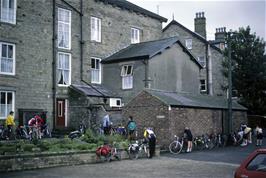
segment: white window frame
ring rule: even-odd
[[[71,85],[71,71],[72,73],[71,68],[71,55],[70,53],[58,52],[57,68],[57,82],[58,86],[64,86],[62,87],[66,86],[66,87],[70,85]],[[63,69],[59,68],[59,63],[60,55],[68,55],[69,57],[69,70],[68,68],[69,72],[69,77],[68,75],[69,79],[69,82],[66,84],[59,84],[60,79],[59,78],[59,70],[66,70],[68,69]]]
[[[198,62],[203,66],[201,67],[206,68],[206,58],[204,56],[200,56],[198,58]]]
[[[92,57],[91,56],[91,83],[100,84],[101,84],[102,76],[101,78],[102,72],[101,60],[100,58]],[[96,80],[92,80],[95,79],[94,74],[96,75],[97,72],[99,76],[98,77],[99,80],[98,81]],[[99,61],[99,69],[96,68],[97,64],[96,66],[96,61]],[[93,58],[95,61],[95,65],[94,63],[95,68],[92,67],[93,66],[92,61]]]
[[[131,44],[139,43],[140,41],[140,29],[135,28],[131,28]]]
[[[206,92],[207,90],[206,80],[204,79],[200,79],[200,92]],[[204,81],[204,83],[203,85],[201,81]],[[203,86],[205,89],[202,89]]]
[[[57,113],[57,117],[62,117],[63,115],[63,101],[58,101],[57,105],[58,104],[57,108],[58,106],[57,110],[58,112]]]
[[[96,17],[91,16],[91,41],[101,42],[101,19]]]
[[[10,1],[12,0],[1,0],[1,12],[0,21],[3,22],[7,23],[16,24],[16,16],[17,4],[17,0],[13,0],[14,2],[14,9],[8,8],[4,10],[3,5],[4,1],[6,1],[8,5],[9,3],[10,5]],[[8,15],[6,15],[7,17],[7,19],[3,19],[3,16],[6,16],[4,15],[5,11]],[[13,16],[13,19],[10,19],[10,16]],[[13,13],[12,11],[13,9]],[[10,15],[11,14],[13,15]]]
[[[15,109],[15,92],[13,91],[0,90],[0,108],[2,107],[1,104],[1,93],[6,93],[5,98],[5,116],[1,116],[0,114],[0,120],[2,119],[6,119],[6,118],[10,111],[6,110],[8,109],[7,106],[7,93],[12,93],[12,104],[11,108],[12,107],[11,111],[14,111]],[[0,110],[2,113],[1,109]]]
[[[122,89],[132,89],[133,87],[133,65],[127,64],[129,65],[123,65],[121,69],[122,85]],[[129,66],[131,67],[131,71],[127,71],[129,70]]]
[[[2,42],[0,42],[0,74],[9,75],[15,75],[15,65],[16,61],[15,59],[16,53],[16,49],[15,44],[8,43]],[[2,72],[1,68],[2,68],[2,45],[12,46],[13,48],[13,54],[12,58],[8,58],[8,54],[7,53],[7,58],[9,59],[13,59],[12,70],[13,68],[12,72]]]
[[[65,49],[66,49],[70,50],[71,48],[71,11],[66,9],[60,8],[58,8],[58,34],[57,33],[58,39],[57,37],[58,44],[58,48]],[[68,42],[67,46],[69,47],[60,46],[60,38],[59,40],[61,32],[60,31],[60,25],[62,25],[62,34],[63,32],[62,37],[63,37],[65,32],[64,31],[65,27],[68,26],[69,30],[68,34],[66,38],[68,38]],[[59,20],[59,16],[60,12],[65,13],[69,13],[69,18],[67,23],[67,21],[63,21]]]
[[[192,43],[193,43],[192,39],[187,39],[185,40],[185,44],[187,48],[188,49],[192,49]]]
[[[121,107],[122,106],[121,99],[119,98],[110,98],[110,107]],[[117,101],[121,102],[120,103],[120,105],[117,105]]]

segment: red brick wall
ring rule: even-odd
[[[143,127],[153,127],[157,136],[158,144],[164,148],[168,148],[169,143],[173,140],[174,135],[182,136],[185,127],[189,127],[191,129],[193,136],[197,136],[208,133],[217,133],[222,131],[222,110],[207,109],[197,108],[188,108],[172,107],[169,111],[169,107],[157,98],[152,96],[146,92],[142,92],[132,100],[124,107],[123,112],[123,118],[128,118],[129,115],[132,115],[138,126],[138,133],[139,138],[143,138]],[[238,128],[241,122],[245,122],[246,116],[245,112],[238,111],[233,113],[233,129]]]
[[[159,144],[163,143],[165,139],[164,138],[169,136],[169,129],[168,106],[166,105],[158,99],[154,97],[152,97],[149,93],[145,92],[142,92],[125,106],[122,113],[124,119],[129,117],[131,115],[136,122],[137,123],[137,127],[138,137],[142,139],[143,135],[144,127],[150,127],[154,128],[154,131],[157,137],[158,144]]]

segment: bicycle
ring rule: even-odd
[[[174,141],[171,142],[169,146],[169,149],[170,153],[174,154],[178,154],[183,150],[184,144],[184,140],[183,136],[180,140],[178,136],[174,135]]]
[[[26,128],[24,127],[26,126],[18,126],[16,129],[16,139],[29,139],[30,137],[30,135],[28,133]]]
[[[142,139],[140,144],[139,145],[139,141],[134,142],[136,143],[129,144],[128,151],[129,159],[138,159],[141,155],[141,157],[145,157],[147,158],[149,157],[147,149],[147,142],[143,140]]]
[[[37,140],[41,138],[41,131],[39,126],[35,125],[31,126],[28,126],[30,130],[29,133],[29,138],[32,142],[32,140]]]

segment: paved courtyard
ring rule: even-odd
[[[109,177],[124,178],[187,178],[185,177],[194,178],[232,178],[236,168],[247,155],[257,148],[253,144],[243,148],[241,147],[228,147],[221,149],[221,148],[213,150],[197,151],[190,153],[185,153],[177,155],[173,155],[168,153],[162,153],[161,157],[156,157],[152,159],[125,160],[121,161],[114,161],[110,163],[103,163],[83,165],[76,166],[60,167],[20,172],[0,173],[0,178],[74,178],[105,178]],[[265,139],[263,148],[266,148]]]

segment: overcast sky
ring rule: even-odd
[[[194,20],[196,12],[205,12],[207,33],[207,40],[213,40],[214,38],[215,29],[221,27],[226,27],[227,31],[230,29],[234,30],[238,30],[239,27],[246,27],[249,25],[251,28],[252,32],[256,32],[256,35],[266,40],[266,0],[240,0],[236,1],[230,0],[225,0],[221,1],[215,0],[204,0],[206,1],[198,0],[164,0],[127,0],[152,12],[157,13],[157,7],[159,7],[159,15],[160,15],[168,19],[168,22],[163,24],[164,28],[173,18],[174,13],[174,19],[186,27],[193,31],[194,31]]]

